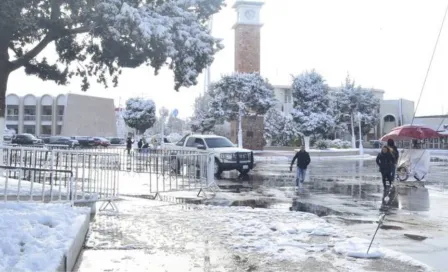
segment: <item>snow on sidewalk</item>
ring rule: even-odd
[[[19,203],[7,203],[0,203],[0,271],[55,271],[60,264],[61,258],[67,252],[79,230],[90,212],[88,208],[74,208],[69,205],[63,204]]]
[[[119,203],[120,215],[107,215],[99,214],[93,224],[87,245],[88,251],[85,255],[93,261],[87,261],[80,267],[88,267],[100,254],[103,261],[97,265],[96,270],[104,270],[114,266],[114,271],[129,271],[122,262],[138,262],[124,253],[128,250],[141,251],[145,260],[154,259],[153,255],[161,253],[171,256],[182,256],[188,259],[189,266],[181,268],[186,271],[205,271],[201,267],[205,257],[217,269],[212,271],[238,271],[230,269],[219,270],[218,267],[226,267],[234,258],[248,260],[247,265],[257,267],[256,271],[374,271],[430,271],[431,269],[405,255],[382,248],[375,242],[368,257],[377,259],[364,259],[369,241],[357,239],[343,229],[329,223],[313,214],[280,210],[231,207],[175,205],[164,202],[126,198]],[[140,270],[154,271],[154,262],[141,263]],[[204,255],[204,243],[211,249],[222,252],[217,255]],[[111,257],[111,250],[121,250],[122,256]],[[174,257],[165,265],[175,261]],[[372,224],[372,230],[377,226]],[[224,261],[218,256],[223,256]]]

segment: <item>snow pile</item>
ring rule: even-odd
[[[44,187],[42,183],[33,182],[33,183],[25,180],[21,180],[19,185],[19,180],[15,179],[9,178],[7,183],[5,177],[0,177],[0,195],[4,196],[4,194],[12,196],[27,196],[31,195],[36,196],[36,195],[41,196],[41,195],[48,196],[52,193],[51,186],[46,183]],[[67,195],[67,188],[62,185],[60,189],[58,185],[53,186],[53,195],[56,199],[60,194],[63,196]]]
[[[62,256],[67,252],[79,230],[89,213],[89,209],[85,208],[73,208],[68,205],[56,204],[48,204],[0,203],[0,271],[55,271],[58,266]]]
[[[368,254],[367,253],[368,248],[370,243],[369,241],[357,238],[351,238],[342,242],[336,243],[334,249],[336,253],[344,255],[351,257],[360,258],[383,258],[385,255],[379,248],[374,245],[371,247]]]

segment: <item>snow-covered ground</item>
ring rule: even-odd
[[[87,270],[96,271],[110,269],[117,271],[127,271],[139,260],[152,260],[162,252],[164,256],[163,263],[148,261],[139,264],[139,270],[150,270],[170,267],[171,271],[204,271],[205,267],[212,267],[212,271],[380,271],[427,271],[431,269],[405,255],[383,248],[375,243],[367,257],[366,254],[369,241],[358,239],[345,231],[312,214],[273,209],[258,209],[235,207],[172,205],[162,202],[148,200],[126,199],[119,203],[120,215],[99,215],[92,227],[92,232],[86,244],[89,250],[84,253],[79,271]],[[176,259],[180,256],[186,260],[176,268]],[[249,266],[246,270],[240,266]],[[126,253],[129,249],[132,253]]]
[[[83,223],[91,211],[86,208],[73,208],[69,205],[59,204],[15,203],[0,203],[0,271],[55,271],[60,264],[61,258],[68,250]]]
[[[38,196],[49,196],[52,192],[52,187],[48,184],[43,183],[31,182],[24,180],[19,180],[11,178],[8,179],[6,183],[6,177],[0,177],[0,196],[4,195],[15,196],[17,195],[22,196],[31,196],[29,195]],[[67,195],[67,187],[63,186],[61,182],[53,186],[53,194],[55,198],[59,196],[60,193],[62,197],[63,196]]]

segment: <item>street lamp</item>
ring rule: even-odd
[[[160,107],[159,113],[161,117],[161,147],[164,148],[164,139],[165,135],[164,133],[165,119],[169,114],[169,110],[164,107],[162,107],[161,109]]]
[[[359,151],[360,155],[364,155],[364,151],[362,141],[362,134],[361,123],[362,115],[359,111],[357,115],[358,116],[359,128]]]

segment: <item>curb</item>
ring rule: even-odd
[[[84,242],[89,230],[90,220],[90,214],[86,214],[85,219],[73,241],[69,249],[64,256],[63,256],[59,266],[58,265],[57,271],[72,271],[83,248]]]

